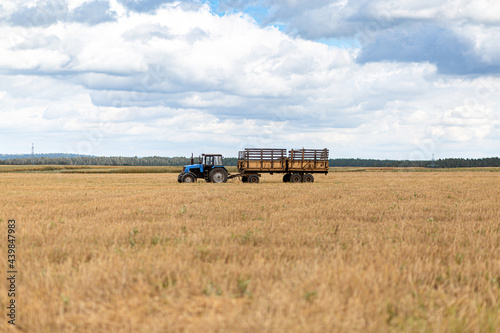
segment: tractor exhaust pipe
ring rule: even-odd
[[[194,157],[192,152],[191,161],[191,165],[195,164],[194,163]]]

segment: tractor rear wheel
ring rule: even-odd
[[[216,168],[212,170],[209,175],[209,179],[214,183],[223,183],[227,182],[228,176],[228,175],[227,171],[221,168]]]
[[[195,175],[189,172],[189,173],[184,174],[182,177],[182,182],[187,183],[192,183],[196,182],[197,179]]]
[[[307,183],[311,183],[314,182],[314,178],[312,174],[305,174],[303,177],[303,182]]]
[[[291,174],[288,173],[284,175],[283,178],[283,182],[290,182]]]
[[[293,183],[298,183],[302,182],[302,176],[300,174],[296,173],[295,173],[291,175],[290,181]]]
[[[257,175],[250,175],[248,178],[248,182],[251,183],[259,183],[259,176]]]

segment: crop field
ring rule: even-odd
[[[500,170],[414,171],[345,169],[318,176],[313,184],[282,183],[280,175],[264,175],[259,185],[230,181],[225,184],[210,184],[203,181],[193,184],[178,184],[176,173],[162,171],[117,173],[105,168],[91,168],[75,173],[68,169],[13,170],[15,166],[2,166],[0,177],[0,218],[2,222],[2,276],[7,275],[7,219],[16,219],[17,288],[16,293],[17,315],[15,328],[7,323],[6,312],[8,281],[2,277],[0,299],[3,312],[0,331],[47,332],[354,332],[500,332]]]

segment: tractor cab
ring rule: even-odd
[[[219,166],[224,168],[223,163],[222,155],[218,154],[214,155],[208,155],[202,154],[201,158],[200,159],[202,160],[202,164],[207,168],[215,167]]]
[[[192,157],[191,160],[192,164],[184,166],[183,171],[178,177],[178,182],[196,182],[198,178],[203,178],[208,182],[212,182],[217,183],[226,182],[228,178],[228,173],[226,169],[223,164],[223,159],[221,154],[202,154],[199,159],[199,163],[193,165],[194,161]]]

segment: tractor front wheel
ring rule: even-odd
[[[211,171],[209,175],[209,179],[214,183],[226,183],[228,178],[228,174],[227,171],[221,168],[216,168]]]
[[[185,183],[192,183],[196,182],[197,179],[195,175],[191,173],[187,173],[182,176],[182,182]]]

